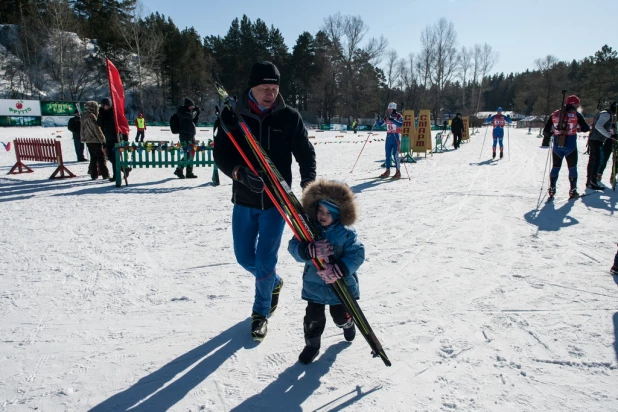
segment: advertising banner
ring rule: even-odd
[[[42,116],[41,121],[43,127],[67,127],[68,123],[72,116]]]
[[[22,127],[41,126],[41,117],[27,116],[0,116],[0,127],[17,127],[21,126]]]
[[[467,141],[470,139],[469,128],[469,117],[467,116],[462,118],[463,122],[462,140],[463,141]]]
[[[74,112],[75,112],[77,103],[73,102],[49,101],[40,101],[41,113],[42,116],[73,116]]]
[[[2,99],[0,102],[0,116],[41,116],[40,103],[38,100],[22,100]]]
[[[403,124],[401,130],[401,153],[410,153],[410,144],[414,137],[416,133],[415,124],[415,115],[414,110],[404,110],[403,115]]]
[[[431,120],[430,110],[421,110],[419,116],[418,123],[418,127],[416,132],[416,136],[412,140],[412,153],[425,153],[432,150],[431,127],[430,119]]]

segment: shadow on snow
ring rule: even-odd
[[[117,411],[147,412],[162,411],[167,411],[203,381],[242,348],[252,348],[257,345],[248,334],[249,323],[245,320],[233,326],[207,342],[171,361],[156,371],[143,377],[129,388],[112,396],[90,410],[90,412]],[[184,375],[175,380],[180,373]]]

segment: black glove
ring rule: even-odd
[[[264,190],[264,182],[261,177],[253,173],[248,167],[244,166],[236,166],[233,170],[232,175],[233,179],[243,184],[250,190],[255,193],[262,193]]]
[[[239,128],[238,124],[238,120],[236,116],[233,111],[228,108],[224,108],[220,115],[220,118],[223,123],[229,131],[232,131],[240,129]]]
[[[300,183],[301,188],[303,189],[312,182],[314,181],[313,179],[309,178],[304,178],[306,179],[302,179]]]

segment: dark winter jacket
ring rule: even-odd
[[[458,134],[456,135],[462,134],[464,126],[462,117],[456,117],[452,119],[451,124],[451,130],[453,134]]]
[[[323,230],[322,235],[334,248],[334,260],[344,273],[344,279],[353,295],[357,300],[359,296],[359,288],[357,272],[365,259],[365,250],[354,229],[350,227],[357,219],[357,212],[353,192],[343,183],[319,180],[308,185],[303,193],[302,205],[311,219],[316,219],[318,204],[319,200],[329,199],[340,207],[341,213],[340,219]],[[333,289],[322,280],[317,273],[317,269],[306,253],[306,245],[295,238],[291,238],[288,245],[288,250],[297,261],[304,262],[302,298],[315,303],[333,305],[341,303]]]
[[[199,109],[195,108],[191,110],[186,106],[179,106],[177,110],[177,114],[179,122],[179,139],[182,141],[191,140],[195,139],[196,131],[196,125],[198,121],[200,113]]]
[[[73,135],[73,139],[78,140],[80,140],[81,126],[81,122],[80,117],[74,116],[69,121],[67,126],[69,131],[71,131]]]
[[[114,116],[113,111],[111,108],[107,110],[101,108],[99,112],[99,117],[98,115],[97,123],[106,136],[109,134],[116,135],[116,128]]]
[[[277,97],[276,107],[265,115],[259,116],[251,111],[248,102],[248,89],[238,101],[237,107],[256,139],[270,158],[287,183],[291,187],[292,177],[292,155],[299,164],[301,182],[308,182],[314,180],[316,176],[316,167],[315,152],[313,146],[310,142],[300,114],[292,108],[286,106],[281,96]],[[214,159],[219,169],[228,176],[232,178],[232,172],[237,165],[246,166],[245,162],[219,124],[219,119],[214,127],[218,130],[215,137],[214,152]],[[232,202],[239,205],[261,209],[268,209],[274,206],[265,192],[260,194],[251,191],[240,182],[233,181],[233,190]],[[237,142],[252,164],[257,166],[257,161],[239,130],[233,132]],[[227,107],[221,115],[225,118],[229,113]]]

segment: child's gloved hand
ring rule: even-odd
[[[335,282],[339,279],[343,277],[344,275],[340,267],[336,264],[326,264],[325,269],[323,270],[318,270],[317,273],[322,279],[327,284],[331,284]]]
[[[307,244],[307,255],[312,259],[323,259],[329,256],[333,255],[333,247],[325,238],[320,240],[316,241]]]

